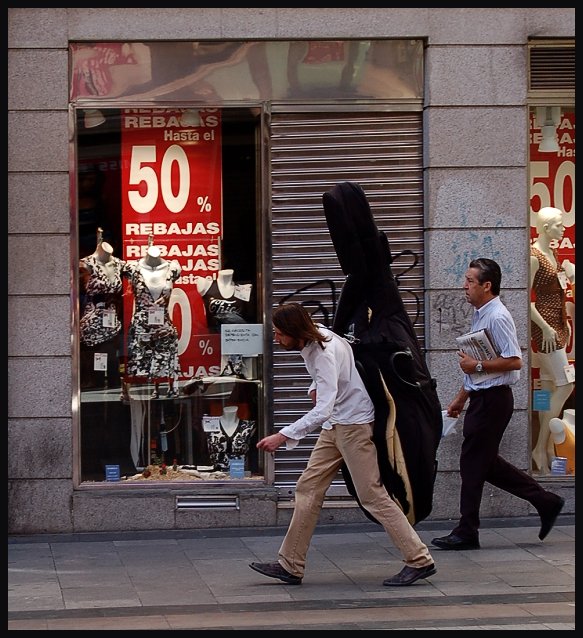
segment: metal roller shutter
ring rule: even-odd
[[[303,303],[322,324],[331,325],[344,278],[326,224],[322,202],[323,193],[339,182],[350,181],[360,184],[367,195],[377,226],[387,234],[394,259],[393,272],[398,279],[404,302],[422,343],[424,335],[424,287],[422,137],[421,112],[318,113],[272,113],[270,140],[271,159],[273,304],[289,299]],[[275,431],[297,419],[312,406],[305,393],[310,382],[302,361],[296,352],[288,353],[275,347],[274,356],[273,406]],[[281,498],[292,497],[294,488],[318,435],[317,431],[307,437],[291,452],[282,448],[276,452],[274,484],[281,487]],[[344,485],[340,473],[333,484],[342,495]]]

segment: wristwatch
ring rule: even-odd
[[[480,361],[478,361],[475,368],[475,372],[479,373],[483,372],[484,368],[482,362]]]

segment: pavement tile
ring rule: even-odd
[[[285,530],[212,530],[175,533],[163,531],[146,535],[120,532],[73,539],[63,536],[8,539],[8,629],[33,630],[111,630],[228,629],[269,630],[277,629],[424,630],[509,630],[574,630],[575,566],[575,517],[561,520],[543,543],[537,539],[538,522],[532,518],[524,521],[484,524],[479,538],[483,549],[458,552],[442,551],[429,545],[431,538],[449,533],[445,522],[432,529],[426,521],[421,534],[436,562],[438,573],[409,587],[383,587],[382,580],[402,569],[402,558],[384,531],[372,523],[317,528],[310,548],[302,586],[290,586],[258,574],[249,569],[249,561],[275,561]]]

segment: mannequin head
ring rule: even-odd
[[[547,233],[551,239],[561,239],[564,233],[563,216],[562,210],[552,207],[544,207],[539,210],[536,219],[536,228],[539,235]]]

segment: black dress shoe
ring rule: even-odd
[[[436,573],[436,569],[434,563],[421,568],[417,568],[406,566],[397,574],[383,581],[383,586],[407,586],[412,584],[418,580],[426,578]]]
[[[480,545],[478,541],[470,541],[463,539],[452,533],[443,537],[434,538],[431,542],[433,545],[441,549],[450,550],[469,550],[480,549]]]
[[[303,579],[288,572],[277,562],[271,563],[262,563],[252,562],[249,566],[254,570],[266,576],[278,579],[290,585],[300,585]]]
[[[546,537],[553,527],[556,521],[556,520],[565,504],[565,500],[559,496],[558,500],[551,510],[545,515],[540,515],[541,521],[541,525],[539,533],[539,539],[542,541]]]

